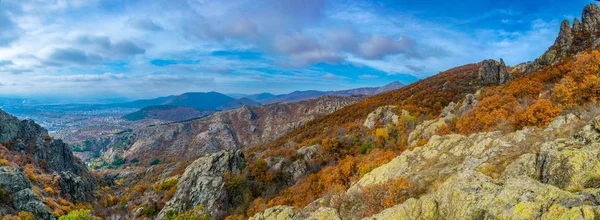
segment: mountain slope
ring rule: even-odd
[[[259,93],[261,94],[257,94],[245,96],[242,98],[247,98],[257,102],[261,102],[262,101],[273,97],[277,95],[275,95],[270,93]]]
[[[283,102],[295,102],[305,100],[322,96],[326,95],[341,96],[368,96],[375,95],[397,89],[398,89],[406,85],[396,81],[389,84],[379,87],[358,88],[356,89],[333,91],[297,91],[287,94],[273,96],[269,98],[269,93],[262,96],[267,97],[257,101],[263,104],[269,104]]]
[[[96,179],[78,159],[74,157],[68,145],[59,140],[55,140],[49,136],[46,130],[29,120],[21,120],[0,110],[0,195],[0,214],[5,215],[15,215],[20,211],[29,212],[38,218],[45,219],[51,219],[58,215],[64,215],[69,210],[75,207],[74,203],[83,202],[95,201],[94,194]]]
[[[189,107],[198,109],[207,110],[213,110],[218,108],[226,104],[235,100],[235,99],[217,92],[209,92],[207,93],[185,93],[174,97],[162,103],[162,105],[169,105]]]
[[[192,118],[196,118],[208,115],[213,113],[217,111],[203,111],[193,108],[180,106],[164,105],[155,105],[149,106],[143,108],[138,111],[125,115],[122,118],[127,120],[134,121],[149,119],[154,119],[166,121],[178,121],[187,120]]]
[[[230,110],[240,108],[244,106],[259,106],[262,104],[261,103],[254,101],[248,98],[239,98],[241,99],[237,99],[218,107],[217,109],[220,110]]]
[[[555,56],[552,62],[538,63],[538,71],[528,72],[523,66],[508,69],[500,62],[487,60],[477,65],[470,76],[472,84],[463,84],[468,93],[456,90],[451,102],[441,105],[443,96],[437,96],[455,81],[470,82],[450,77],[440,80],[446,73],[442,73],[396,91],[371,98],[309,123],[262,148],[267,156],[258,156],[255,163],[284,155],[271,153],[293,145],[289,140],[293,140],[301,150],[315,139],[322,139],[323,150],[321,156],[330,155],[325,161],[341,158],[302,179],[265,203],[272,208],[257,215],[258,219],[270,213],[287,213],[290,219],[317,214],[321,211],[344,218],[367,216],[386,210],[373,217],[377,219],[433,219],[440,218],[463,219],[542,219],[572,218],[576,215],[583,219],[594,219],[600,205],[597,201],[585,199],[596,192],[596,174],[592,169],[597,163],[595,150],[600,139],[598,127],[600,79],[599,74],[600,53],[595,45],[585,42],[567,44],[571,51]],[[600,19],[600,8],[592,4],[584,9],[585,26],[572,28],[590,39],[599,39],[599,33],[592,31],[600,28],[600,23],[591,24]],[[400,155],[389,162],[363,163],[374,155],[381,158],[381,148],[393,150]],[[342,128],[352,131],[363,119],[366,131],[340,133]],[[563,42],[564,31],[572,29],[564,23],[557,43]],[[371,134],[371,139],[355,140],[349,138]],[[544,56],[558,51],[555,43]],[[281,183],[261,180],[264,185]],[[412,90],[412,94],[398,95]],[[340,193],[340,188],[348,187]],[[371,148],[375,143],[377,150]],[[361,113],[359,109],[368,109]]]
[[[113,107],[132,108],[143,108],[149,106],[155,105],[159,105],[175,97],[176,96],[167,96],[165,97],[160,97],[152,99],[142,100],[138,100],[130,102],[124,103],[109,104],[107,105]]]
[[[193,160],[206,153],[227,150],[241,149],[270,141],[284,134],[288,131],[300,126],[306,122],[330,113],[352,103],[357,102],[360,98],[348,97],[326,97],[294,103],[283,103],[264,106],[248,106],[238,109],[216,113],[204,118],[188,121],[149,127],[133,131],[127,131],[116,136],[112,139],[118,140],[127,139],[130,144],[125,152],[120,152],[123,150],[114,149],[108,150],[103,157],[110,161],[116,155],[131,159],[136,158],[140,160],[149,160],[157,158],[162,161]],[[114,142],[110,145],[118,146]]]

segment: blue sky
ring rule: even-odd
[[[300,0],[169,0],[1,0],[0,9],[0,96],[54,96],[80,98],[145,98],[194,91],[217,91],[225,93],[285,93],[297,90],[336,90],[370,86],[380,86],[395,80],[407,83],[424,78],[453,67],[488,59],[503,59],[511,65],[535,59],[553,43],[562,20],[580,17],[584,5],[594,2],[589,0],[560,1],[553,0],[503,1],[464,0],[460,1],[416,1],[410,0],[390,1]]]

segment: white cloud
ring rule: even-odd
[[[363,74],[364,75],[360,75],[359,78],[364,79],[374,79],[379,77],[377,75]]]
[[[96,81],[113,80],[117,80],[124,79],[126,75],[122,74],[116,74],[110,73],[106,73],[97,75],[98,74],[88,74],[66,75],[40,75],[32,77],[33,80],[42,81],[52,81],[73,82],[81,82]]]

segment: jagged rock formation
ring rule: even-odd
[[[211,153],[223,150],[237,150],[274,140],[289,131],[302,125],[311,120],[333,112],[347,105],[354,103],[362,99],[355,97],[340,97],[326,96],[319,98],[296,103],[283,103],[257,107],[247,106],[235,110],[220,112],[207,117],[195,120],[168,124],[127,131],[113,137],[109,143],[122,143],[122,139],[132,144],[125,145],[126,150],[120,145],[116,148],[110,148],[103,155],[104,160],[111,161],[116,154],[129,159],[136,158],[140,160],[144,158],[158,158],[162,161],[177,160],[193,160],[205,153]]]
[[[584,9],[582,15],[582,23],[576,18],[574,19],[572,28],[569,21],[566,20],[562,22],[559,35],[553,45],[540,57],[533,62],[526,65],[525,69],[525,73],[531,73],[539,70],[546,66],[559,62],[564,57],[570,54],[576,54],[590,48],[595,48],[600,44],[600,40],[598,31],[600,24],[600,8],[595,4],[589,4]]]
[[[88,202],[94,200],[95,179],[82,162],[75,158],[68,145],[49,136],[46,130],[31,120],[21,120],[0,110],[0,141],[3,151],[2,157],[28,157],[32,158],[31,164],[38,169],[50,174],[56,171],[61,195],[72,200],[70,202]],[[24,175],[23,168],[12,166],[0,167],[0,189],[8,192],[13,204],[0,204],[0,214],[15,213],[19,211],[28,211],[43,219],[49,219],[53,217],[42,202],[40,197],[32,190],[32,183]],[[10,161],[14,158],[6,158]]]
[[[509,73],[507,68],[502,58],[500,62],[493,60],[486,60],[482,62],[479,71],[479,76],[480,80],[489,85],[494,84],[502,84],[506,83],[512,79],[512,77]]]
[[[414,130],[409,134],[408,141],[410,146],[417,144],[418,141],[424,139],[428,139],[432,137],[436,132],[439,129],[447,124],[447,122],[457,117],[454,115],[450,115],[436,119],[424,121],[424,122],[416,126]]]
[[[399,118],[400,117],[396,114],[397,108],[396,106],[383,106],[370,113],[367,117],[367,118],[363,124],[363,126],[364,126],[370,129],[374,129],[377,125],[398,124]],[[400,110],[402,111],[402,115],[408,115],[409,113],[404,110]]]
[[[458,115],[461,115],[466,112],[476,107],[478,103],[478,98],[480,95],[480,91],[479,91],[474,94],[467,94],[465,98],[462,103],[461,107],[458,110]]]
[[[277,172],[282,171],[286,180],[287,185],[290,186],[294,184],[301,178],[305,176],[309,171],[309,165],[308,163],[318,155],[320,151],[322,146],[318,145],[313,145],[304,147],[296,151],[299,156],[297,160],[291,161],[285,159],[280,157],[272,158],[267,158],[268,164],[272,171]]]
[[[156,219],[164,219],[166,214],[170,211],[183,212],[194,209],[197,206],[202,205],[207,212],[211,214],[215,214],[228,208],[227,200],[228,196],[225,186],[225,173],[228,172],[234,173],[240,170],[245,162],[245,158],[243,152],[229,152],[223,151],[218,153],[208,155],[197,160],[187,167],[185,172],[179,182],[176,193],[161,211]]]
[[[584,8],[582,16],[583,26],[584,29],[588,31],[593,32],[597,29],[600,24],[600,8],[595,4],[589,4]]]

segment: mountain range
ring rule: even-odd
[[[251,95],[233,94],[238,99],[216,92],[202,93],[198,92],[194,93],[186,93],[175,96],[162,97],[148,100],[140,100],[127,103],[114,104],[114,106],[125,107],[134,107],[141,108],[140,110],[123,116],[124,119],[133,120],[155,119],[169,121],[184,120],[201,117],[211,114],[217,111],[236,109],[245,106],[257,106],[285,102],[297,102],[328,95],[337,96],[369,96],[378,94],[401,88],[405,85],[397,81],[380,87],[374,87],[335,91],[296,91],[288,94],[276,95],[265,93]]]

